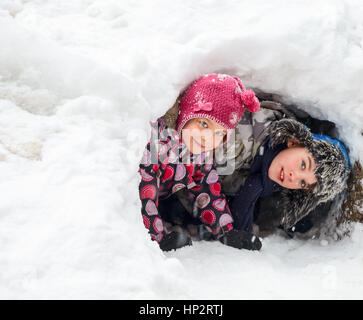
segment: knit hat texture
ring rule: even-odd
[[[332,200],[347,188],[347,182],[350,170],[348,154],[340,141],[326,136],[324,138],[320,135],[313,135],[305,125],[293,119],[283,119],[271,125],[269,129],[270,139],[270,143],[272,147],[282,143],[287,143],[288,140],[293,139],[297,140],[304,145],[314,158],[316,165],[315,174],[317,181],[316,185],[311,189],[300,189],[296,190],[288,189],[283,189],[283,206],[284,210],[282,224],[285,229],[292,227],[297,222],[307,215],[320,204]]]
[[[177,121],[177,130],[179,134],[184,126],[190,119],[197,118],[206,118],[214,121],[226,129],[234,129],[237,124],[243,115],[246,109],[252,112],[258,111],[260,106],[259,101],[252,90],[246,90],[242,82],[239,78],[223,74],[209,74],[200,77],[192,83],[181,98],[180,103],[179,115]]]

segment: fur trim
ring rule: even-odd
[[[309,129],[298,121],[291,119],[283,119],[276,122],[270,126],[270,143],[272,147],[282,143],[286,143],[291,139],[296,139],[305,146],[312,155],[316,164],[315,174],[317,179],[317,183],[313,189],[305,190],[301,190],[283,189],[283,193],[284,212],[282,222],[283,227],[287,229],[291,227],[317,207],[320,204],[333,199],[347,187],[347,181],[349,174],[349,167],[344,155],[339,147],[335,146],[331,143],[314,138]]]

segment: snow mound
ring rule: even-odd
[[[288,240],[279,234],[265,238],[261,252],[238,251],[217,243],[197,243],[193,246],[164,254],[150,238],[141,222],[137,166],[148,136],[148,122],[163,114],[174,102],[180,91],[202,73],[223,72],[240,76],[246,87],[281,95],[287,103],[297,104],[314,116],[337,123],[340,135],[351,151],[352,161],[362,159],[363,45],[363,8],[358,0],[305,2],[297,0],[251,1],[184,0],[126,1],[104,0],[42,1],[2,0],[0,4],[0,144],[0,275],[0,298],[166,299],[338,298],[362,298],[363,283],[361,279],[363,232],[361,224],[355,225],[351,237],[338,242],[324,239]]]

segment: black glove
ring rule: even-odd
[[[161,250],[166,251],[174,250],[188,245],[192,245],[192,243],[191,239],[186,233],[182,233],[174,231],[173,231],[168,234],[165,235],[159,244]]]
[[[227,233],[223,237],[219,239],[223,244],[239,249],[256,250],[260,250],[262,246],[262,244],[259,238],[251,233],[246,231],[238,230],[233,229]]]

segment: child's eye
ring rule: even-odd
[[[208,125],[205,121],[201,120],[200,122],[201,126],[205,127],[203,128],[208,128]]]
[[[301,187],[304,189],[306,187],[306,183],[303,179],[301,182]]]
[[[221,137],[224,136],[224,132],[222,131],[216,131],[215,133],[216,135]]]
[[[306,167],[305,161],[302,161],[302,169],[305,169]]]

